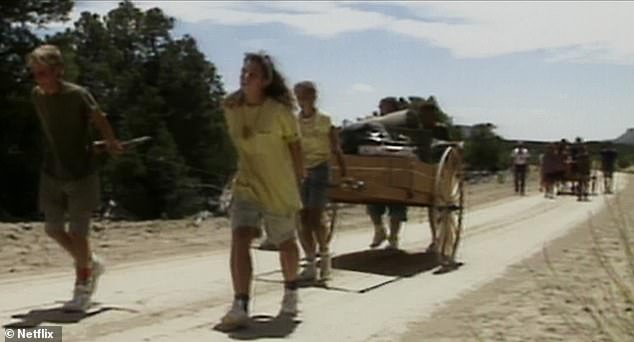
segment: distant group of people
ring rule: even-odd
[[[590,192],[593,165],[591,156],[586,144],[581,138],[576,138],[572,144],[565,139],[548,144],[545,151],[540,157],[540,190],[544,191],[544,196],[551,199],[555,198],[556,194],[561,187],[569,185],[579,201],[587,200]],[[513,162],[514,184],[515,192],[521,195],[525,195],[526,179],[530,157],[530,153],[525,145],[520,141],[512,151],[511,156]],[[613,174],[615,170],[617,155],[616,150],[611,142],[606,142],[599,152],[601,163],[600,167],[603,177],[605,193],[611,193],[613,189]]]
[[[541,166],[542,184],[546,198],[555,198],[555,190],[558,184],[564,184],[567,182],[573,182],[574,191],[577,195],[579,200],[587,200],[589,192],[589,185],[591,174],[591,160],[586,146],[580,138],[577,138],[574,144],[569,144],[564,138],[559,142],[549,144],[542,158]]]
[[[541,167],[542,171],[542,184],[546,198],[554,198],[560,187],[565,186],[569,183],[572,190],[580,201],[587,200],[591,189],[591,183],[595,186],[597,176],[592,174],[592,170],[594,166],[591,155],[586,145],[581,138],[577,138],[574,143],[569,143],[564,139],[558,142],[550,144],[542,157]],[[600,168],[602,173],[603,179],[604,192],[610,194],[613,190],[613,175],[616,165],[617,154],[616,150],[611,142],[606,142],[599,152],[600,162]]]

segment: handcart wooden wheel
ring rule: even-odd
[[[463,230],[464,188],[462,161],[462,154],[460,149],[454,146],[448,146],[444,151],[437,166],[434,181],[432,202],[428,209],[429,223],[431,227],[432,235],[432,244],[429,249],[432,252],[437,253],[440,263],[446,266],[449,266],[455,263],[455,258]]]

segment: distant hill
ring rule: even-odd
[[[614,140],[615,143],[619,144],[630,145],[634,146],[634,128],[628,128],[626,132]]]

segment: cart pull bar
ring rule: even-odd
[[[464,208],[464,206],[453,204],[449,204],[451,205],[441,206],[434,206],[437,208],[441,210],[446,210],[450,211],[463,210]]]
[[[142,136],[140,137],[139,137],[127,140],[121,142],[121,145],[126,146],[128,146],[140,144],[151,140],[152,138],[149,136]],[[99,141],[94,141],[93,144],[96,147],[101,147],[105,146],[106,142],[105,140],[97,140]]]
[[[342,179],[340,183],[333,183],[329,184],[330,187],[334,187],[349,188],[354,190],[358,190],[360,191],[365,189],[366,185],[364,181],[350,178],[345,178],[347,179]]]

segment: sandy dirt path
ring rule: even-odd
[[[229,246],[230,239],[229,220],[225,217],[212,217],[196,225],[194,219],[137,221],[92,221],[92,238],[93,246],[99,254],[112,264],[134,260],[141,261],[218,250]],[[18,222],[16,223],[0,223],[0,278],[56,271],[68,270],[72,260],[55,242],[44,234],[42,222]],[[491,181],[466,185],[466,207],[470,210],[490,205],[495,205],[496,202],[513,196],[510,183],[502,184]],[[363,230],[369,235],[366,239],[371,239],[371,224],[363,205],[341,207],[337,215],[337,231],[354,230]],[[426,217],[426,208],[410,208],[410,222],[422,222]],[[535,179],[530,179],[531,188],[536,188]]]
[[[356,230],[342,231],[334,239],[332,249],[336,256],[333,262],[335,268],[331,288],[311,287],[302,288],[300,293],[302,313],[295,319],[275,318],[282,293],[276,253],[254,250],[256,277],[252,309],[253,323],[248,329],[228,334],[213,330],[214,325],[226,310],[231,298],[227,248],[210,253],[201,253],[112,265],[101,282],[96,299],[100,304],[85,316],[65,314],[55,309],[68,295],[68,272],[63,272],[5,278],[0,281],[0,319],[3,324],[64,324],[64,341],[218,341],[236,339],[281,338],[302,341],[390,341],[408,331],[408,323],[424,319],[450,301],[499,277],[507,268],[539,251],[547,242],[562,236],[602,207],[603,201],[579,203],[572,197],[549,201],[537,193],[524,197],[514,197],[469,211],[465,218],[465,236],[458,258],[466,264],[452,273],[436,275],[430,257],[422,252],[429,241],[429,230],[426,223],[407,223],[402,236],[402,252],[367,251],[368,232]]]
[[[491,281],[475,291],[470,291],[452,300],[430,316],[408,323],[409,331],[398,339],[407,342],[430,341],[438,342],[461,341],[537,342],[546,341],[591,341],[595,342],[624,341],[634,341],[634,302],[628,298],[624,289],[634,290],[634,260],[628,255],[626,246],[634,247],[634,175],[628,175],[629,183],[617,196],[595,196],[591,200],[605,203],[604,208],[576,226],[571,232],[555,240],[549,241],[540,252],[509,267],[503,276]],[[596,317],[600,317],[601,325],[597,325]]]

